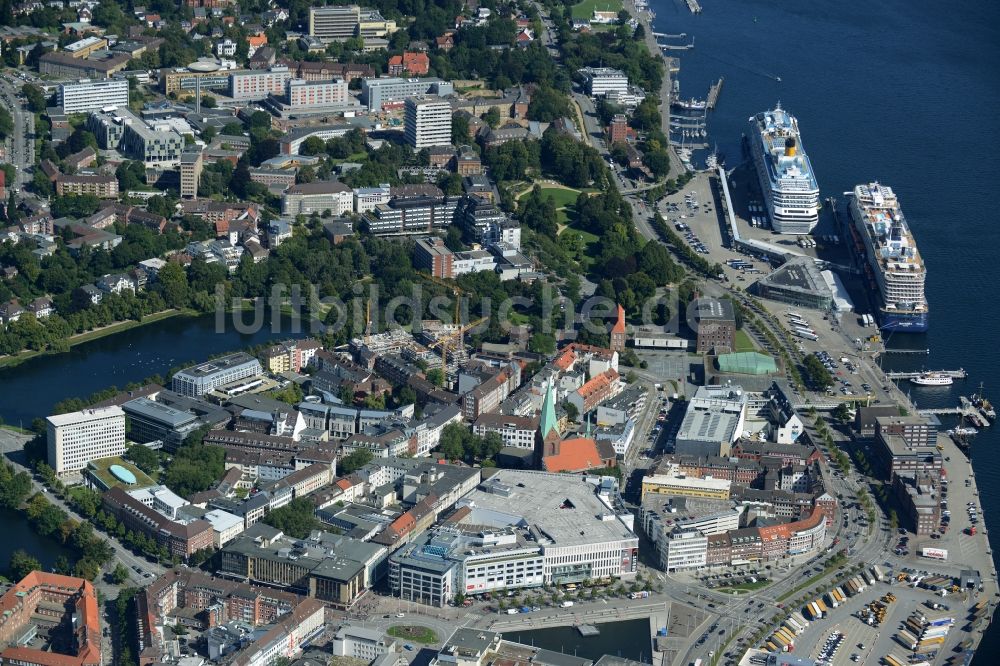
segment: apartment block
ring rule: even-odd
[[[56,193],[60,196],[71,194],[81,195],[88,194],[103,199],[116,199],[119,193],[118,182],[116,176],[86,175],[72,175],[60,174],[55,181]]]
[[[125,451],[125,414],[119,406],[91,409],[65,414],[49,416],[47,420],[48,463],[59,475],[80,471],[92,460],[122,455]]]

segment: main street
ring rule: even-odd
[[[29,181],[28,170],[34,163],[34,116],[25,107],[20,97],[20,82],[8,74],[2,74],[0,78],[0,102],[12,115],[14,122],[14,130],[11,136],[6,139],[5,146],[7,155],[5,161],[15,166],[17,170],[16,183],[7,183],[8,187],[22,187]]]

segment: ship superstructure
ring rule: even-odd
[[[925,295],[926,268],[895,194],[891,188],[876,182],[855,186],[849,209],[858,237],[864,248],[868,278],[877,289],[881,300],[878,315],[880,328],[891,331],[922,332],[927,330],[929,322],[929,310]]]
[[[786,111],[778,104],[775,109],[757,114],[749,119],[751,128],[750,141],[751,151],[763,194],[774,231],[785,234],[809,234],[817,224],[820,205],[818,184],[809,159],[803,148],[797,119]]]

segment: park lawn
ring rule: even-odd
[[[763,588],[771,584],[771,580],[759,580],[755,583],[743,583],[732,586],[718,588],[717,591],[725,593],[734,593],[753,591]]]
[[[396,625],[390,627],[386,633],[391,636],[405,640],[425,644],[432,644],[437,642],[437,634],[431,629],[423,626],[413,625]]]
[[[623,9],[623,3],[619,0],[584,0],[572,7],[572,15],[574,19],[579,19],[588,20],[592,18],[594,10],[603,11],[612,11],[616,13]]]
[[[740,352],[755,351],[756,349],[748,334],[742,330],[737,330],[735,336],[735,351]]]
[[[540,191],[543,198],[552,198],[553,202],[557,209],[569,206],[575,203],[581,192],[582,191],[570,188],[552,187],[546,187],[542,186]]]

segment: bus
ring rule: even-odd
[[[802,316],[799,312],[788,310],[790,311],[786,311],[786,314],[791,317],[802,318]]]
[[[791,333],[797,337],[813,341],[818,341],[818,336],[812,333],[807,332],[803,331],[795,330]]]
[[[793,327],[794,331],[815,335],[816,333],[814,330],[806,326],[797,326]]]

